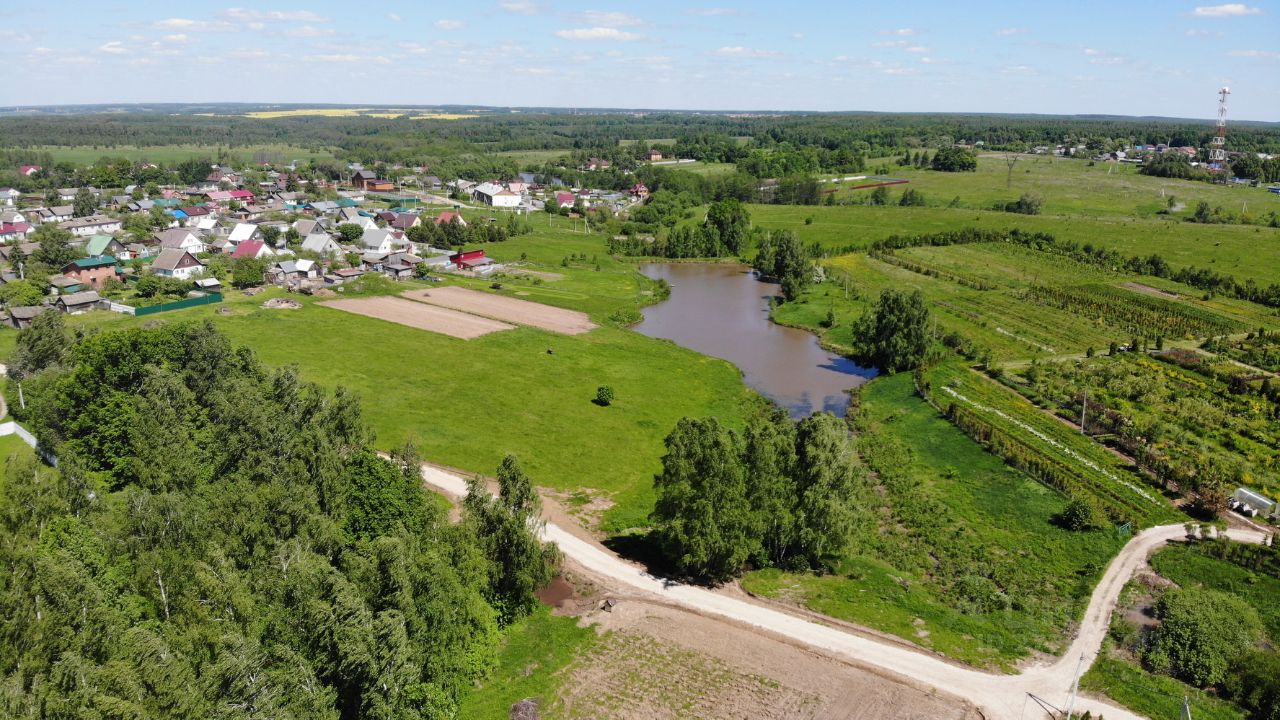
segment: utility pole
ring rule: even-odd
[[[1188,697],[1184,695],[1184,701],[1182,711],[1181,711],[1179,720],[1193,720]]]
[[[1219,91],[1218,115],[1216,123],[1216,133],[1211,142],[1211,147],[1209,155],[1210,167],[1217,170],[1226,170],[1227,156],[1225,150],[1225,142],[1227,115],[1227,98],[1230,93],[1229,87],[1222,87]]]
[[[1080,676],[1084,660],[1084,655],[1082,654],[1079,659],[1066,711],[1066,720],[1071,720],[1078,691]]]
[[[1082,394],[1082,406],[1080,426],[1082,435],[1086,434],[1085,427],[1086,418],[1087,400],[1087,392]]]

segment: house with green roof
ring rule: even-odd
[[[118,278],[120,271],[119,263],[115,257],[110,255],[102,255],[76,259],[62,268],[62,275],[76,282],[82,287],[97,289],[101,289],[107,280]]]
[[[94,235],[86,242],[85,249],[87,255],[91,257],[112,256],[121,260],[131,260],[130,254],[123,244],[110,235]]]

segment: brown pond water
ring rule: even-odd
[[[732,362],[741,370],[747,384],[789,411],[793,418],[801,418],[822,410],[844,416],[848,400],[847,391],[875,376],[876,372],[821,348],[816,336],[803,330],[779,326],[769,319],[770,299],[781,294],[779,285],[758,281],[749,267],[739,265],[695,263],[654,263],[642,265],[640,271],[648,277],[666,280],[671,286],[670,299],[642,310],[645,319],[634,328],[647,336],[669,339],[682,346]]]

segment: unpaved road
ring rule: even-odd
[[[320,306],[392,322],[406,326],[468,340],[498,331],[513,330],[515,326],[495,320],[475,315],[395,297],[376,296],[372,297],[325,301],[316,304]]]
[[[550,522],[544,526],[543,539],[557,544],[565,556],[590,573],[656,597],[668,603],[735,621],[859,664],[870,666],[972,702],[983,710],[988,720],[1019,720],[1041,716],[1032,703],[1028,708],[1028,692],[1064,709],[1081,656],[1087,669],[1098,653],[1123,586],[1160,545],[1185,536],[1184,525],[1161,526],[1138,533],[1111,562],[1094,592],[1077,635],[1067,652],[1050,664],[1035,665],[1016,675],[996,675],[965,667],[924,651],[832,628],[771,608],[704,588],[663,580]],[[462,477],[425,464],[421,474],[428,485],[456,498],[466,494],[466,482]],[[1078,715],[1087,710],[1111,720],[1139,720],[1143,717],[1109,702],[1080,696],[1073,708]],[[1232,529],[1227,534],[1235,541],[1262,542],[1263,533]]]

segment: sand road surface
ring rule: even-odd
[[[525,325],[553,332],[570,335],[585,333],[597,327],[589,318],[587,314],[534,302],[453,286],[404,292],[401,296],[417,301],[519,325]]]
[[[679,607],[736,622],[830,655],[961,698],[981,708],[987,720],[1019,720],[1036,716],[1034,703],[1028,708],[1029,692],[1065,709],[1078,665],[1087,669],[1098,653],[1123,586],[1158,547],[1186,536],[1183,525],[1160,526],[1138,533],[1112,560],[1093,593],[1080,628],[1067,651],[1060,658],[1030,667],[1016,675],[997,675],[973,669],[924,650],[823,625],[756,602],[708,589],[656,577],[599,545],[582,538],[549,521],[543,527],[543,538],[558,545],[563,554],[588,573]],[[1088,710],[1112,720],[1141,720],[1141,716],[1103,699],[1080,696],[1073,709],[1077,716]],[[467,492],[463,477],[425,464],[421,472],[426,484],[456,498]],[[1226,535],[1240,542],[1261,542],[1265,537],[1259,532],[1231,529]]]
[[[411,327],[469,340],[494,332],[513,329],[514,326],[497,320],[435,306],[392,297],[370,297],[319,302],[318,305],[356,314],[388,321]]]

